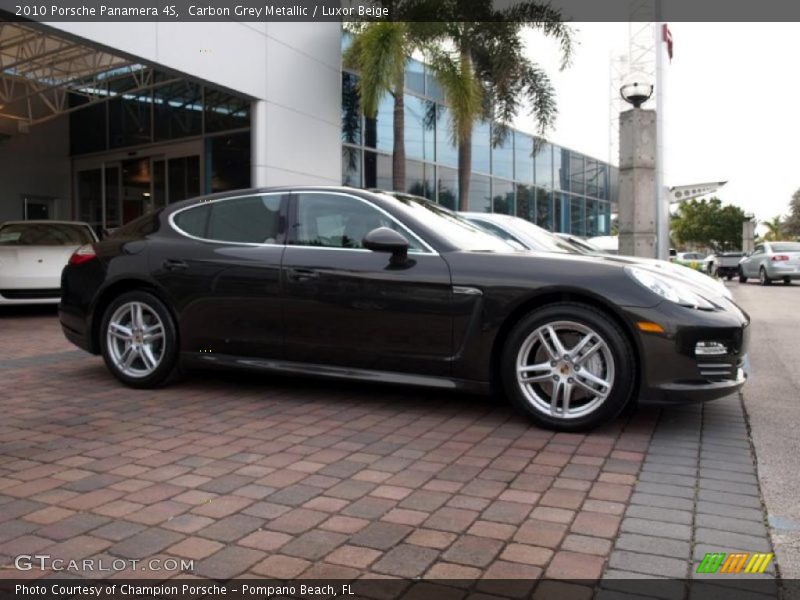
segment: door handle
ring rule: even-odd
[[[172,271],[184,270],[188,268],[188,264],[181,260],[171,259],[167,259],[161,264],[165,270]]]
[[[319,278],[318,272],[310,269],[296,268],[290,268],[288,274],[289,279],[296,281],[306,281]]]

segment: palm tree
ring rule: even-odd
[[[483,0],[466,3],[459,0],[442,0],[439,10],[460,20],[442,23],[437,46],[427,45],[430,66],[445,92],[452,117],[454,142],[458,143],[459,206],[462,211],[467,208],[471,168],[472,124],[479,118],[493,121],[492,146],[500,145],[508,134],[510,124],[525,101],[529,102],[541,136],[553,125],[557,112],[553,88],[549,77],[538,65],[526,56],[523,31],[535,29],[559,41],[561,56],[561,69],[566,68],[571,60],[574,42],[572,29],[561,21],[561,13],[549,6],[528,2],[518,4],[506,9],[495,10],[492,0]]]
[[[762,224],[767,227],[767,232],[764,236],[764,241],[777,241],[782,238],[783,223],[780,215],[778,215],[767,221],[762,221]]]
[[[347,27],[354,37],[351,44],[344,53],[343,64],[359,73],[357,88],[360,110],[369,119],[376,118],[379,101],[388,92],[393,98],[393,140],[392,185],[395,190],[405,191],[405,166],[406,160],[404,139],[405,119],[404,98],[405,68],[407,60],[432,31],[431,24],[399,21],[378,21],[362,23],[350,23]]]

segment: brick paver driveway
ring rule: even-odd
[[[46,554],[67,560],[176,558],[193,559],[195,575],[220,579],[242,575],[273,578],[384,577],[463,579],[476,590],[518,595],[530,592],[537,577],[591,579],[607,571],[685,577],[691,568],[693,546],[746,540],[713,536],[728,513],[713,509],[702,522],[704,538],[693,540],[697,502],[711,504],[725,494],[724,458],[707,453],[708,468],[697,499],[701,410],[675,411],[686,427],[676,427],[653,410],[637,412],[589,435],[556,434],[532,427],[500,400],[419,389],[342,384],[234,373],[200,373],[161,391],[138,391],[125,388],[109,375],[100,359],[75,350],[64,342],[53,310],[5,311],[0,317],[0,563],[10,565],[18,554]],[[718,453],[737,451],[736,460],[752,463],[745,431],[736,428],[735,397],[724,425],[734,427],[734,435],[717,435]],[[737,500],[744,510],[759,501],[747,476],[736,489],[749,497]],[[492,581],[474,582],[476,578],[523,579],[518,586],[492,590]],[[649,456],[633,504],[631,498],[655,429],[655,455]],[[669,556],[669,573],[653,569],[654,555]],[[5,569],[5,575],[40,577],[44,572]],[[127,571],[100,575],[152,577],[153,572]],[[682,442],[677,450],[670,443],[670,427]]]

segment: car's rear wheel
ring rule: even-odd
[[[791,278],[789,277],[784,277],[783,280],[784,285],[791,285]]]
[[[631,399],[635,382],[635,362],[631,345],[617,324],[605,314],[593,307],[572,303],[559,303],[535,311],[520,321],[509,335],[502,356],[502,376],[505,390],[513,404],[541,426],[566,431],[577,431],[593,428],[618,416]]]
[[[114,376],[127,385],[139,388],[152,388],[166,383],[176,371],[177,355],[177,336],[174,321],[166,306],[153,294],[143,291],[134,291],[120,295],[107,308],[104,314],[101,332],[101,348],[105,363]]]
[[[748,278],[744,275],[743,269],[739,266],[738,273],[738,277],[739,283],[746,283]]]
[[[762,286],[768,286],[772,284],[772,280],[768,277],[765,269],[761,266],[759,273],[759,281]]]

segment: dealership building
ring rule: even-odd
[[[348,41],[339,23],[255,22],[145,22],[131,23],[63,22],[43,24],[0,21],[0,221],[28,218],[73,219],[89,222],[98,229],[114,228],[154,208],[200,194],[254,186],[303,184],[391,188],[392,102],[388,95],[380,104],[376,119],[364,119],[359,113],[355,85],[358,75],[342,69],[341,54]],[[514,130],[498,148],[491,145],[491,124],[478,122],[474,129],[469,210],[514,213],[552,230],[590,236],[608,234],[616,196],[616,168],[600,160],[548,143],[536,144],[533,136]],[[453,208],[458,197],[457,150],[452,144],[448,110],[443,93],[423,63],[409,59],[406,73],[405,122],[407,190]]]

